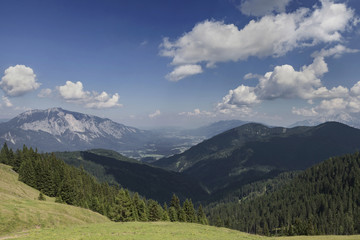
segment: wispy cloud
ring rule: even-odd
[[[13,107],[13,104],[11,102],[7,97],[3,96],[2,99],[4,103],[5,107]]]
[[[156,117],[161,115],[161,111],[159,110],[157,110],[153,113],[149,114],[149,118],[156,118]]]
[[[48,97],[52,94],[52,90],[48,88],[44,89],[41,89],[41,90],[38,95],[38,97],[43,98]]]
[[[202,67],[199,65],[194,65],[188,64],[190,65],[184,65],[176,67],[173,71],[166,76],[167,79],[175,82],[180,80],[186,77],[197,74],[202,73]]]

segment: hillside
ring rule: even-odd
[[[250,123],[228,131],[203,142],[180,154],[154,162],[154,165],[168,169],[182,172],[195,180],[199,181],[203,186],[211,192],[234,186],[238,186],[266,178],[270,178],[276,176],[280,172],[292,170],[303,170],[330,157],[354,152],[360,148],[360,130],[335,122],[329,122],[313,127],[306,127],[284,128],[279,127],[271,128],[260,124]]]
[[[214,224],[222,225],[243,231],[262,234],[277,233],[288,235],[341,234],[360,234],[360,153],[331,158],[308,169],[296,177],[287,184],[275,191],[253,199],[248,200],[242,199],[240,195],[238,200],[231,203],[221,203],[209,210],[210,214],[210,221]],[[218,222],[219,218],[223,222]]]
[[[59,152],[55,153],[57,157],[63,160],[68,164],[79,167],[81,166],[88,172],[95,176],[98,180],[115,184],[117,184],[132,191],[137,192],[143,196],[154,199],[160,202],[169,201],[173,193],[180,197],[180,199],[190,198],[195,199],[204,198],[208,195],[198,184],[187,176],[182,174],[165,170],[142,163],[107,150],[98,149],[96,150],[69,152]]]
[[[18,180],[18,174],[13,171],[10,166],[0,164],[0,232],[0,236],[7,235],[16,232],[38,228],[43,228],[69,226],[91,223],[99,223],[110,222],[107,218],[101,215],[85,209],[57,203],[54,202],[54,198],[46,197],[46,201],[41,201],[37,200],[40,192],[19,181]]]

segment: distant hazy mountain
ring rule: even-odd
[[[33,110],[25,112],[5,123],[0,123],[0,139],[2,142],[6,141],[10,146],[15,148],[22,147],[24,143],[28,146],[36,147],[42,151],[79,150],[93,148],[106,148],[119,151],[130,148],[135,149],[151,137],[151,133],[121,124],[114,122],[109,119],[100,118],[95,116],[68,111],[60,108],[53,108],[45,110]]]
[[[347,153],[351,153],[360,149],[360,130],[340,123],[333,122],[329,122],[313,127],[304,127],[286,128],[278,127],[272,128],[259,124],[250,123],[230,130],[205,141],[193,147],[181,154],[178,154],[168,158],[161,159],[153,163],[156,166],[165,168],[170,170],[182,172],[188,175],[200,183],[211,192],[236,185],[238,186],[246,183],[273,176],[282,171],[295,170],[302,170],[326,159],[330,157]]]
[[[359,128],[360,128],[360,116],[355,114],[349,115],[351,114],[345,113],[339,113],[341,114],[336,114],[328,116],[321,116],[316,118],[299,121],[295,123],[290,125],[289,127],[304,126],[315,126],[326,122],[333,121],[342,123],[352,127]]]
[[[229,129],[245,123],[241,121],[222,121],[203,127],[189,131],[177,129],[165,129],[154,131],[146,131],[124,125],[113,121],[109,119],[70,111],[59,108],[52,108],[45,110],[33,110],[25,112],[6,122],[0,122],[0,144],[7,142],[9,146],[15,149],[20,148],[25,144],[30,147],[36,148],[40,151],[69,151],[84,150],[96,148],[102,148],[114,150],[133,158],[140,159],[144,159],[151,162],[162,157],[180,153],[197,144],[207,138]]]
[[[224,132],[233,128],[238,127],[247,123],[249,122],[247,122],[239,120],[222,120],[224,121],[219,121],[205,126],[194,129],[188,130],[183,131],[183,135],[184,134],[195,136],[200,136],[206,138],[206,139],[212,137],[216,135]]]

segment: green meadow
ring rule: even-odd
[[[162,239],[181,240],[197,240],[201,239],[206,240],[277,240],[355,240],[360,239],[360,236],[308,236],[286,237],[266,237],[248,234],[237,231],[224,228],[220,228],[196,224],[184,223],[156,222],[151,223],[131,222],[125,223],[102,223],[82,225],[71,227],[62,227],[41,229],[37,229],[12,235],[18,239],[27,239],[31,240],[46,239],[62,240],[66,239],[77,240],[83,239],[94,240],[117,240],[121,239],[132,240],[158,240]]]
[[[0,164],[0,237],[16,232],[26,231],[32,229],[39,229],[63,226],[69,226],[93,223],[99,223],[110,222],[107,218],[97,213],[84,209],[63,204],[55,203],[54,198],[50,198],[46,196],[46,201],[38,201],[39,192],[23,183],[18,180],[18,174],[13,171],[10,166]]]

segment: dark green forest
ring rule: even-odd
[[[223,226],[251,233],[267,235],[305,235],[328,234],[360,234],[360,153],[331,158],[300,173],[293,179],[279,189],[256,197],[245,198],[240,191],[236,200],[232,194],[232,201],[226,201],[214,203],[207,208],[210,224],[219,226]]]
[[[57,202],[81,207],[89,209],[104,215],[115,221],[171,221],[192,222],[206,224],[208,223],[201,204],[196,212],[191,200],[187,199],[181,204],[179,199],[174,193],[169,206],[165,203],[162,207],[156,200],[142,198],[138,193],[134,193],[118,186],[111,186],[107,183],[100,183],[83,169],[70,166],[59,159],[53,154],[41,154],[31,148],[24,146],[22,150],[19,149],[14,152],[11,148],[10,150],[5,142],[0,152],[0,163],[12,166],[14,171],[18,172],[19,176],[19,180],[40,191],[39,200],[41,195],[44,194],[51,197],[55,197]]]
[[[183,202],[186,198],[190,198],[195,201],[199,199],[205,199],[209,196],[198,183],[192,179],[180,173],[173,172],[145,164],[112,151],[101,149],[93,149],[93,150],[70,152],[54,152],[55,156],[70,165],[77,167],[83,167],[85,171],[96,177],[99,182],[107,182],[110,184],[117,184],[132,191],[137,192],[141,195],[162,202],[167,202],[172,198],[172,194],[176,194]]]

